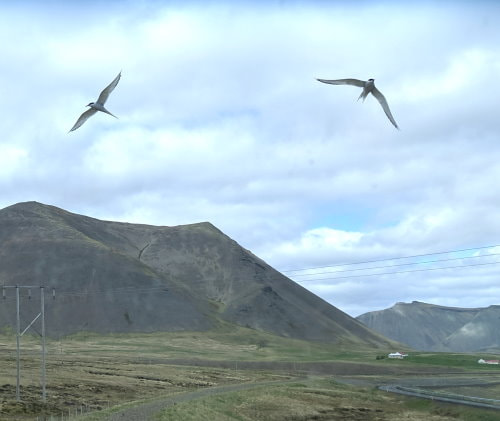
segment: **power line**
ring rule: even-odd
[[[451,261],[482,258],[483,257],[498,256],[500,253],[492,253],[487,255],[471,256],[460,257],[434,260],[418,262],[396,264],[392,265],[376,266],[361,268],[327,271],[325,272],[309,273],[290,275],[295,277],[304,276],[312,276],[331,273],[340,273],[357,271],[378,269],[395,267],[415,265],[435,263]]]
[[[97,290],[78,291],[74,290],[58,292],[58,296],[69,297],[81,297],[100,294],[100,295],[111,292],[120,294],[141,293],[145,293],[155,291],[168,291],[167,286],[162,285],[151,287],[131,287],[112,288]],[[452,266],[434,268],[416,269],[400,271],[341,276],[300,280],[293,280],[297,283],[313,282],[317,281],[342,279],[361,277],[391,275],[408,273],[452,269],[499,264],[500,260],[494,262],[480,263]],[[372,260],[340,264],[289,270],[284,272],[296,272],[315,269],[330,268],[362,264],[404,259],[453,253],[499,247],[499,245],[486,246],[446,251],[415,255]],[[393,267],[435,263],[493,256],[498,256],[500,253],[493,253],[485,255],[457,257],[453,258],[433,260],[420,262],[404,263],[363,268],[359,268],[313,273],[289,275],[294,277],[305,276],[313,276],[330,273],[341,273],[365,270],[383,269]],[[14,299],[4,296],[4,300],[9,301]]]
[[[298,269],[294,269],[282,270],[281,273],[298,272],[308,270],[335,267],[355,265],[361,264],[382,262],[385,261],[398,260],[412,258],[423,257],[443,254],[454,253],[469,251],[485,249],[489,248],[500,247],[500,243],[496,245],[493,245],[461,249],[445,251],[429,253],[416,255],[404,256],[372,260],[363,261],[330,265],[302,268]]]
[[[90,295],[100,295],[112,292],[118,294],[145,293],[156,291],[168,291],[167,286],[141,287],[131,287],[112,288],[97,290],[78,291],[74,290],[64,291],[58,292],[58,297],[82,297]],[[340,276],[321,278],[316,278],[301,280],[292,280],[297,283],[301,283],[328,280],[343,279],[359,277],[376,276],[429,271],[463,268],[469,267],[491,265],[500,263],[499,260],[494,262],[478,263],[463,265],[441,267],[435,268],[415,269],[403,271],[386,272],[378,273]],[[330,273],[343,273],[363,270],[386,269],[384,268],[396,267],[420,264],[425,264],[441,262],[493,256],[498,256],[500,253],[492,253],[492,254],[477,256],[467,256],[459,258],[454,258],[434,260],[422,262],[406,263],[391,265],[378,266],[366,268],[347,269],[343,270],[304,274],[290,275],[294,277],[305,276],[313,276]],[[475,250],[488,247],[480,247],[480,248],[458,250],[454,251]],[[14,300],[14,298],[4,297],[4,301],[9,301]],[[427,255],[443,254],[448,252],[440,252],[438,253],[432,253]],[[380,261],[392,260],[390,259],[381,259]],[[423,255],[409,257],[418,257]],[[329,267],[336,267],[334,266],[326,266]]]
[[[432,268],[416,269],[401,271],[387,272],[367,274],[351,275],[335,277],[318,278],[301,280],[295,280],[290,278],[293,282],[302,283],[329,280],[343,279],[375,276],[392,275],[416,272],[434,271],[438,270],[455,269],[460,269],[470,267],[493,265],[500,264],[500,261],[491,262],[475,263],[464,265],[460,265]],[[165,291],[169,289],[163,286],[157,286],[159,287],[142,288],[128,287],[95,291],[68,291],[57,294],[60,296],[80,296],[100,294],[107,292],[128,293],[142,292],[159,291]],[[446,259],[437,260],[440,261],[447,261],[461,259],[465,259],[466,257],[462,258]],[[391,266],[376,267],[380,268],[393,267]],[[342,272],[354,271],[352,270],[348,270],[344,271],[337,271]],[[490,254],[493,255],[500,255],[500,253]],[[357,271],[362,269],[353,269]],[[392,265],[396,267],[400,265]],[[328,272],[331,273],[338,273],[336,272]]]
[[[331,280],[352,278],[373,276],[377,276],[397,274],[417,272],[432,271],[438,270],[453,269],[470,267],[477,266],[482,266],[489,265],[500,264],[500,261],[494,261],[496,262],[478,263],[474,264],[453,266],[434,268],[418,269],[403,271],[389,272],[368,274],[352,275],[336,277],[322,278],[310,279],[306,280],[296,281],[294,282],[300,283],[311,282],[325,280]]]
[[[156,286],[154,287],[130,287],[112,288],[97,290],[83,291],[70,290],[58,292],[58,298],[65,297],[82,297],[90,295],[101,295],[112,292],[117,294],[121,294],[144,293],[155,291],[168,291],[168,286]],[[15,296],[14,298],[8,297],[4,297],[3,301],[15,301]]]
[[[123,294],[157,291],[166,291],[169,289],[165,286],[156,286],[152,287],[130,287],[112,288],[99,290],[81,291],[68,291],[58,292],[58,296],[68,296],[66,297],[74,296],[74,297],[90,295],[101,295],[109,292],[118,293],[125,293]]]

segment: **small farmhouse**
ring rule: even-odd
[[[396,352],[388,354],[388,358],[398,359],[402,359],[408,356],[408,354],[400,352]]]
[[[489,360],[479,359],[478,362],[480,364],[485,364],[498,365],[500,364],[500,360]]]

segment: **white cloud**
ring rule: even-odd
[[[443,71],[436,74],[425,73],[424,77],[417,78],[410,83],[404,86],[400,94],[410,102],[420,103],[424,100],[435,100],[447,96],[459,97],[464,94],[476,89],[484,89],[484,81],[497,74],[500,67],[500,49],[496,48],[481,49],[477,48],[461,50],[457,55],[450,57],[450,61]]]
[[[12,178],[17,170],[22,167],[23,163],[28,155],[28,151],[22,148],[17,147],[11,144],[0,144],[0,175],[4,180]]]
[[[307,2],[265,4],[217,2],[206,4],[149,2],[97,2],[20,6],[0,6],[0,37],[17,43],[0,43],[0,53],[4,59],[0,79],[1,111],[0,171],[3,207],[24,200],[36,200],[99,218],[168,225],[208,220],[279,269],[316,266],[426,253],[497,243],[500,236],[497,217],[500,194],[494,185],[500,176],[497,119],[500,88],[495,82],[500,64],[498,6],[493,2],[400,5],[395,3]],[[461,273],[412,273],[381,277],[353,278],[338,285],[325,282],[305,284],[335,305],[354,314],[391,305],[395,301],[428,300],[457,303],[468,294],[475,304],[491,302],[494,279],[486,267]],[[359,90],[346,86],[329,86],[315,82],[315,78],[374,77],[402,130],[394,130],[374,97],[358,103]],[[97,114],[77,131],[66,134],[80,114],[121,69],[124,76],[106,104],[119,119]],[[437,280],[421,288],[421,280]]]

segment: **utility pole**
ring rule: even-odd
[[[42,286],[40,287],[41,299],[41,324],[42,346],[42,353],[41,357],[42,363],[41,384],[42,382],[42,401],[46,403],[46,357],[45,344],[46,346],[45,339],[45,312],[44,291],[44,287]]]
[[[16,291],[16,332],[17,354],[17,373],[16,394],[16,399],[19,403],[20,399],[20,298],[19,287],[17,286],[15,287]]]
[[[17,359],[17,369],[16,396],[16,400],[20,402],[20,339],[29,328],[35,323],[37,319],[41,317],[41,377],[42,399],[45,403],[46,399],[46,352],[45,329],[45,299],[44,301],[45,290],[44,286],[7,286],[2,286],[4,299],[6,298],[5,289],[8,288],[14,288],[16,296],[16,337]],[[40,288],[40,312],[21,333],[20,312],[20,289],[22,288],[28,289],[29,296],[31,299],[31,288]],[[53,289],[53,298],[55,298],[55,289]]]

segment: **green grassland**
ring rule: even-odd
[[[402,360],[384,358],[377,360],[377,356],[385,356],[394,349],[353,348],[351,345],[314,342],[282,337],[242,327],[232,327],[206,332],[162,332],[146,334],[115,334],[103,335],[88,333],[81,333],[50,342],[53,347],[62,349],[68,353],[74,352],[105,355],[119,353],[126,355],[146,358],[187,359],[253,361],[278,361],[303,362],[340,361],[366,363],[384,366],[414,367],[418,370],[424,366],[451,369],[482,371],[500,370],[500,366],[491,366],[477,363],[478,359],[486,356],[484,354],[436,353],[408,351],[410,356]],[[490,355],[486,358],[499,358],[499,356]]]
[[[72,352],[105,355],[118,353],[131,356],[142,356],[146,358],[162,357],[171,359],[184,358],[212,360],[265,361],[312,361],[341,360],[345,359],[350,361],[373,360],[378,353],[390,352],[392,350],[368,349],[352,349],[352,345],[320,343],[282,337],[242,327],[230,327],[206,332],[166,332],[122,334],[98,334],[83,332],[56,340],[50,340],[50,346],[57,351],[68,353]]]
[[[481,378],[483,373],[500,379],[500,367],[476,364],[485,355],[409,352],[409,357],[403,360],[377,359],[395,349],[354,348],[346,344],[325,344],[280,337],[246,328],[230,326],[208,332],[167,332],[105,335],[85,332],[47,341],[47,403],[40,402],[40,337],[26,335],[21,338],[21,403],[15,403],[16,366],[15,337],[11,331],[3,331],[0,336],[0,420],[12,420],[42,414],[58,414],[84,406],[94,412],[83,419],[106,419],[106,415],[126,405],[138,405],[142,402],[220,386],[284,380],[298,378],[297,382],[208,396],[170,407],[161,413],[162,420],[234,419],[239,420],[261,419],[276,420],[334,419],[347,420],[488,420],[500,419],[498,413],[492,419],[491,412],[450,406],[400,396],[377,390],[374,384],[398,380],[401,376],[460,375]],[[358,386],[338,383],[340,377],[352,379]],[[267,363],[264,368],[250,365],[257,362]],[[349,368],[348,373],[338,374],[335,370]],[[407,418],[398,418],[398,414],[406,414]],[[306,372],[312,366],[315,372]],[[277,363],[290,363],[281,367]],[[490,389],[491,394],[499,389]]]
[[[273,421],[296,420],[332,420],[353,421],[374,420],[440,421],[449,420],[484,421],[498,421],[498,412],[442,405],[431,402],[408,398],[382,392],[372,388],[350,386],[337,383],[330,379],[314,379],[291,384],[253,389],[249,391],[228,393],[220,396],[209,397],[175,405],[163,411],[158,417],[158,421],[200,421],[208,419],[222,421],[241,421],[264,420]]]
[[[453,368],[471,371],[491,371],[496,369],[500,374],[500,366],[495,366],[483,364],[478,364],[478,359],[483,358],[487,355],[487,359],[498,359],[498,356],[478,353],[471,354],[457,353],[413,352],[410,352],[408,357],[402,360],[396,359],[382,359],[382,363],[397,364],[404,366],[408,366],[412,365],[416,367],[421,366],[435,366],[443,368]]]

